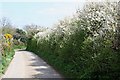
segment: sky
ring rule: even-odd
[[[18,1],[12,0],[6,1],[8,0],[2,0],[4,1],[0,1],[0,20],[2,17],[6,17],[11,21],[12,25],[16,26],[20,28],[22,28],[26,25],[30,24],[34,24],[47,27],[51,27],[60,20],[66,18],[64,17],[69,17],[73,15],[76,11],[77,9],[82,8],[83,4],[84,6],[85,1],[83,0],[82,1],[78,0],[65,0],[67,1],[63,0],[38,0],[40,1],[36,0],[24,0]]]

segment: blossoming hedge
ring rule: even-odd
[[[113,45],[116,38],[115,39],[116,34],[116,28],[118,27],[117,22],[116,16],[118,16],[117,12],[118,4],[117,2],[105,2],[97,3],[91,2],[93,3],[88,3],[84,6],[83,10],[78,10],[76,14],[71,18],[65,19],[60,21],[53,29],[49,29],[43,32],[40,32],[37,34],[31,39],[29,39],[27,49],[34,52],[38,55],[44,59],[66,77],[70,78],[77,78],[82,79],[86,78],[105,79],[118,79],[120,75],[120,59],[119,61],[120,55],[120,49],[116,50],[112,48]],[[120,32],[118,31],[117,31],[118,34]]]

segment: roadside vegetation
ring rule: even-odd
[[[93,78],[102,80],[105,79],[118,79],[120,75],[120,25],[118,22],[120,19],[119,9],[120,5],[116,2],[103,2],[99,3],[95,2],[89,2],[91,3],[86,3],[82,10],[77,10],[76,14],[71,18],[66,18],[62,20],[51,29],[45,29],[41,31],[35,33],[34,36],[30,33],[31,35],[28,40],[27,45],[27,50],[34,52],[39,56],[41,57],[56,69],[63,75],[67,78],[80,78],[78,79]]]
[[[2,75],[5,71],[12,58],[14,54],[14,51],[12,47],[12,35],[10,34],[6,34],[5,33],[4,38],[0,45],[1,51],[1,60],[2,62],[0,64],[0,75]]]
[[[7,18],[2,18],[0,21],[0,77],[4,74],[7,68],[14,56],[15,52],[14,50],[17,49],[21,49],[25,48],[26,44],[27,40],[26,42],[27,38],[25,36],[25,32],[22,30],[17,28],[17,29],[13,27]]]

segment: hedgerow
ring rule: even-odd
[[[119,46],[117,46],[118,48],[114,50],[112,47],[116,38],[115,39],[116,33],[117,23],[116,16],[119,14],[116,14],[117,10],[117,5],[119,5],[115,2],[111,3],[107,2],[103,3],[90,3],[85,6],[82,11],[77,10],[76,16],[70,19],[70,18],[61,21],[51,30],[47,30],[43,32],[37,33],[34,37],[29,39],[28,42],[27,50],[33,51],[34,52],[45,60],[67,78],[77,78],[82,79],[86,78],[105,79],[118,79],[120,75],[120,59],[119,61],[120,55],[120,51]]]

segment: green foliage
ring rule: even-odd
[[[17,27],[16,32],[13,36],[14,40],[14,44],[17,45],[21,45],[21,43],[27,44],[25,43],[27,43],[27,39],[28,39],[26,34],[25,31],[21,30],[23,29],[18,29]]]
[[[14,45],[13,48],[16,49],[26,49],[26,46],[24,45]]]
[[[20,34],[21,35],[26,35],[25,31],[24,31],[21,29],[16,29],[16,33]]]

